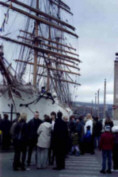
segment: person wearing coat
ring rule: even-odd
[[[89,146],[90,148],[89,149],[91,154],[94,154],[94,134],[93,136],[94,122],[92,116],[90,113],[88,113],[86,118],[87,118],[84,128],[84,135],[86,136],[88,129],[89,126],[89,130],[91,135],[91,141],[89,142]],[[85,147],[86,145],[85,146],[86,142],[84,145],[85,149],[87,148]]]
[[[72,153],[71,151],[73,147],[73,138],[72,138],[74,131],[75,133],[76,123],[75,116],[73,115],[71,115],[69,119],[68,127],[69,133],[69,149],[71,155]]]
[[[43,169],[47,167],[48,163],[48,151],[50,147],[51,137],[51,135],[52,125],[51,125],[49,116],[45,115],[45,119],[44,123],[42,123],[39,127],[37,131],[38,136],[37,149],[37,169]]]
[[[92,135],[93,133],[93,119],[90,113],[88,113],[86,118],[87,118],[84,128],[84,132],[86,135],[87,131],[87,127],[90,126],[90,131]]]
[[[85,117],[81,116],[80,115],[79,119],[77,119],[76,129],[78,133],[79,143],[80,153],[83,154],[84,154],[84,123],[83,118]]]
[[[11,126],[11,121],[10,123],[8,114],[4,114],[4,117],[1,123],[2,137],[2,150],[8,150],[10,146],[11,142],[10,130]]]
[[[113,135],[111,131],[111,127],[109,125],[105,126],[105,132],[101,135],[100,144],[100,150],[102,150],[102,170],[99,172],[105,174],[107,171],[107,173],[111,173],[112,161],[112,152],[114,144],[114,139]],[[108,159],[108,167],[106,172],[106,163]]]
[[[27,122],[26,124],[27,115],[24,113],[22,113],[19,119],[19,120],[16,125],[14,129],[13,135],[14,149],[14,155],[13,166],[13,170],[18,171],[16,170],[22,169],[20,170],[25,170],[25,163],[26,157],[27,141],[28,134],[27,127]]]
[[[31,159],[34,148],[35,149],[37,142],[38,135],[37,134],[37,130],[40,125],[41,125],[42,121],[39,117],[39,113],[37,110],[34,115],[34,119],[33,117],[28,123],[28,153],[27,162],[27,166],[30,167],[31,163]],[[37,157],[35,154],[35,159],[37,162]]]
[[[99,119],[99,117],[95,117],[94,122],[93,130],[94,140],[94,144],[95,148],[98,148],[99,146],[100,138],[102,130],[102,123]]]
[[[54,148],[56,160],[56,167],[53,169],[57,170],[61,170],[65,168],[65,158],[67,150],[68,140],[68,131],[67,124],[62,120],[62,116],[63,116],[62,112],[58,112],[57,115],[57,117],[54,128]]]
[[[15,121],[14,120],[10,129],[10,133],[13,140],[14,138],[14,134],[15,128],[17,124],[20,120],[20,115]]]
[[[51,134],[51,142],[49,150],[49,164],[52,165],[54,164],[54,160],[55,156],[54,151],[54,139],[53,135],[54,131],[54,127],[56,119],[56,112],[51,112],[50,116],[51,120],[52,129]]]
[[[76,154],[74,155],[79,156],[80,155],[79,144],[79,138],[78,133],[75,129],[75,133],[74,131],[71,136],[72,138],[72,146],[70,155]]]
[[[105,121],[105,126],[109,125],[111,128],[115,125],[114,124],[110,117],[107,117]]]

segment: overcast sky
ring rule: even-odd
[[[84,62],[80,65],[81,71],[81,75],[80,82],[82,85],[77,91],[77,92],[78,97],[75,98],[79,101],[86,101],[91,102],[93,98],[93,100],[98,89],[100,89],[100,102],[103,103],[103,98],[104,80],[106,77],[107,81],[107,103],[113,103],[113,97],[114,71],[114,64],[115,54],[118,50],[118,0],[68,0],[68,2],[71,7],[74,14],[73,20],[80,38],[79,39],[79,49],[80,59]]]
[[[82,64],[80,65],[81,73],[80,82],[82,86],[76,89],[76,100],[84,102],[84,101],[89,102],[93,100],[98,89],[100,89],[100,102],[103,103],[103,98],[104,80],[106,77],[107,81],[107,103],[113,103],[113,88],[114,80],[113,82],[114,77],[113,73],[114,65],[115,53],[118,52],[118,0],[62,0],[67,2],[70,6],[74,14],[73,19],[73,23],[76,27],[78,31],[76,31],[79,36],[79,44],[78,46],[80,58],[82,60]]]

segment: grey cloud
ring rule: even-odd
[[[72,1],[70,0],[68,1],[74,12],[75,16],[73,17],[74,19],[75,24],[77,28],[77,33],[78,33],[80,37],[79,42],[79,49],[80,59],[84,62],[80,65],[82,77],[81,75],[80,80],[82,84],[81,88],[78,88],[77,91],[78,97],[76,98],[82,101],[91,101],[91,100],[94,96],[94,94],[99,87],[103,93],[103,87],[104,87],[103,83],[105,78],[107,79],[107,102],[112,103],[113,101],[114,67],[115,52],[117,52],[118,50],[118,26],[117,22],[118,16],[118,1],[116,0],[84,0],[80,1],[76,0]],[[101,95],[103,94],[102,92]],[[101,100],[102,102],[102,97]]]

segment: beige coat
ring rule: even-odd
[[[49,148],[50,146],[51,137],[51,133],[52,125],[50,124],[51,123],[45,122],[43,123],[39,126],[38,131],[37,129],[38,139],[37,146],[43,148]]]

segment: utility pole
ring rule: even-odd
[[[113,116],[114,120],[118,120],[118,53],[116,53],[116,58],[114,62],[114,103],[113,108],[114,106],[113,112]]]
[[[100,88],[97,93],[98,97],[98,118],[99,116],[99,101],[100,103],[99,99],[100,93]]]
[[[97,100],[97,96],[95,92],[95,108],[94,106],[95,112],[95,117],[96,115],[96,108]]]
[[[93,116],[93,101],[92,99],[91,106],[91,113]]]
[[[106,118],[106,90],[107,82],[105,78],[104,83],[104,118]]]

